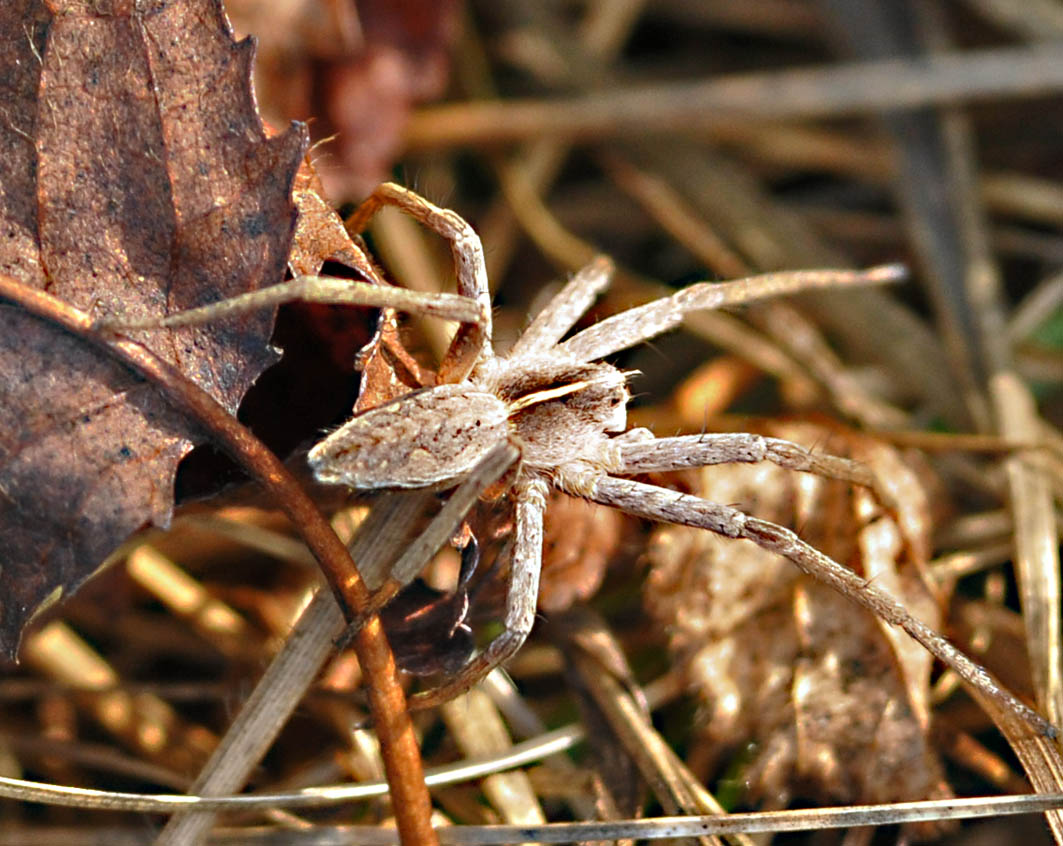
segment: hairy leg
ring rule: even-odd
[[[609,283],[613,270],[613,263],[606,257],[600,256],[578,271],[560,292],[552,298],[527,327],[509,352],[509,358],[542,351],[557,344],[587,310]]]
[[[560,345],[560,349],[583,361],[592,361],[640,343],[678,326],[688,312],[705,309],[716,309],[818,288],[888,283],[904,278],[906,271],[902,265],[885,265],[863,271],[833,270],[801,271],[772,273],[724,283],[699,283],[680,290],[675,294],[620,313],[584,330]]]
[[[393,206],[408,214],[450,242],[457,280],[459,294],[476,302],[487,316],[486,322],[474,324],[466,322],[459,330],[439,367],[439,381],[454,382],[463,380],[479,360],[491,352],[488,348],[492,335],[490,294],[482,245],[479,237],[471,226],[455,212],[435,205],[412,191],[393,183],[382,183],[373,192],[345,222],[352,233],[359,233],[365,229],[373,215],[384,206]]]
[[[441,293],[423,293],[390,286],[382,286],[362,281],[315,276],[301,276],[286,282],[164,317],[136,318],[108,318],[97,321],[96,328],[107,331],[124,331],[166,328],[200,324],[235,315],[295,301],[353,305],[382,308],[388,307],[478,326],[490,321],[490,312],[479,307],[476,302],[460,295]]]
[[[749,540],[788,559],[806,573],[823,582],[885,621],[900,627],[979,692],[994,700],[1024,720],[1035,730],[1048,737],[1055,737],[1058,729],[1007,691],[989,672],[969,658],[941,635],[909,613],[906,608],[889,594],[803,541],[793,532],[781,526],[748,515],[736,509],[693,496],[630,480],[611,477],[585,462],[574,462],[559,469],[554,480],[562,490],[643,518],[706,529],[722,536]]]
[[[633,475],[652,472],[665,472],[717,464],[771,462],[785,468],[860,485],[871,489],[882,504],[894,509],[893,498],[870,469],[860,462],[836,456],[815,453],[795,443],[786,440],[747,433],[711,433],[665,438],[634,438],[614,439],[615,449],[616,474]]]
[[[516,485],[516,530],[514,551],[507,591],[504,630],[479,654],[475,657],[454,677],[439,687],[416,695],[409,700],[411,707],[420,709],[440,704],[464,692],[477,683],[493,669],[511,657],[525,641],[534,623],[538,597],[538,587],[542,558],[543,536],[543,515],[545,510],[547,489],[544,481],[537,479],[524,479]]]

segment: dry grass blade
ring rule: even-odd
[[[334,643],[347,624],[329,591],[319,590],[299,618],[285,642],[189,791],[206,796],[228,795],[242,787],[318,674],[322,665],[334,649]],[[424,496],[396,495],[377,504],[364,521],[352,547],[352,554],[357,560],[371,562],[376,558],[388,559],[395,551],[395,544],[381,541],[401,538],[406,527],[415,521],[426,505]],[[214,823],[214,813],[202,812],[174,816],[160,835],[158,845],[199,843]]]
[[[959,113],[927,112],[889,115],[886,119],[896,141],[901,171],[898,187],[924,267],[931,282],[937,319],[947,343],[951,369],[962,386],[971,418],[984,430],[992,427],[1006,439],[1037,439],[1037,411],[1028,389],[1015,375],[1004,329],[1006,319],[1001,277],[988,242],[988,226],[977,195],[978,167],[969,123]],[[1061,640],[1059,542],[1047,479],[1022,455],[1006,460],[1010,501],[1015,523],[1015,563],[1021,594],[1038,704],[1051,721],[1063,716],[1063,644]],[[855,3],[835,3],[857,48],[899,53],[931,45],[925,55],[939,55],[950,46],[947,27],[942,17],[928,7],[913,16],[917,36],[909,36],[907,24],[884,14],[869,19]],[[1060,790],[1059,748],[1027,739],[1024,751],[1016,748],[1032,780],[1040,790]],[[1058,843],[1063,841],[1063,817],[1052,813],[1048,819]],[[1013,746],[1021,741],[1004,725]]]
[[[498,710],[483,691],[474,690],[440,707],[442,717],[463,754],[469,757],[485,757],[497,754],[503,754],[512,749],[512,742]],[[503,820],[509,824],[535,825],[545,823],[546,817],[527,774],[521,771],[491,774],[483,782],[484,795]]]
[[[99,690],[100,695],[85,698],[84,706],[89,717],[105,731],[130,749],[159,765],[166,765],[175,773],[202,765],[216,739],[210,733],[197,730],[183,721],[168,703],[151,694],[134,695],[119,688],[119,672],[102,655],[67,625],[56,621],[32,634],[26,644],[25,660],[43,675],[83,692]]]
[[[690,771],[653,727],[648,717],[644,695],[636,685],[622,657],[622,651],[600,620],[590,613],[576,611],[559,620],[558,631],[566,647],[566,655],[577,678],[580,692],[588,708],[592,707],[600,713],[599,719],[614,736],[612,740],[629,756],[667,814],[726,814],[723,808]],[[721,841],[715,836],[692,838],[692,842],[720,845]],[[740,836],[735,842],[747,846],[753,841]]]
[[[1042,96],[1063,86],[1063,53],[1057,47],[1015,48],[937,56],[916,63],[897,59],[819,70],[792,71],[607,93],[566,102],[519,101],[427,107],[412,116],[406,139],[411,149],[491,145],[549,137],[582,140],[637,133],[676,133],[702,129],[711,133],[713,124],[732,115],[753,116],[768,120],[844,116],[1005,96]]]
[[[496,826],[449,828],[440,830],[440,842],[449,846],[501,846],[533,835],[537,843],[559,843],[635,838],[649,840],[673,840],[677,838],[839,829],[952,819],[964,819],[1044,812],[1063,804],[1063,794],[1048,794],[1040,796],[984,798],[905,803],[879,807],[855,807],[735,814],[725,817],[700,816],[670,817],[610,823],[555,823],[537,828],[517,826]],[[348,835],[367,846],[390,846],[398,841],[389,832],[361,827],[352,827],[335,831],[340,838]],[[313,833],[302,842],[296,833],[288,841],[296,846],[301,842],[314,843]],[[255,836],[253,832],[233,832],[236,837]]]
[[[733,814],[729,816],[691,816],[636,819],[613,822],[552,823],[540,826],[511,826],[505,825],[448,827],[439,829],[439,843],[457,846],[504,846],[528,837],[540,843],[634,839],[661,840],[717,835],[733,837],[745,834],[795,832],[948,820],[982,819],[1041,813],[1063,806],[1063,793],[902,803],[886,806],[844,807]],[[400,842],[394,829],[356,825],[287,830],[283,841],[291,846],[316,846],[322,842],[355,843],[371,846],[394,846]],[[211,844],[261,844],[268,846],[276,843],[276,832],[272,828],[221,828],[212,836]],[[97,844],[99,832],[55,826],[45,830],[44,836],[65,844]],[[113,828],[102,830],[112,843],[141,845],[150,842],[141,829]],[[33,835],[28,831],[14,831],[8,842],[15,844],[41,843],[39,829]]]

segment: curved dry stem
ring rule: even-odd
[[[0,296],[17,304],[30,313],[59,326],[115,357],[158,387],[176,407],[195,421],[235,458],[246,471],[263,485],[290,519],[318,561],[348,620],[369,603],[369,592],[347,550],[320,511],[279,459],[205,391],[140,344],[120,337],[108,338],[93,331],[93,321],[87,314],[41,291],[0,273]],[[355,640],[355,649],[367,679],[368,694],[392,795],[397,823],[403,843],[437,843],[430,821],[431,802],[423,780],[423,767],[392,652],[377,616],[365,623]]]

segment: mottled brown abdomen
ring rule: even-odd
[[[308,459],[317,479],[323,483],[342,484],[357,488],[413,488],[456,483],[494,447],[508,438],[507,407],[501,400],[466,383],[420,390],[354,417],[310,451]]]

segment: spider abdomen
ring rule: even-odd
[[[368,489],[387,488],[420,488],[457,482],[494,448],[508,437],[508,408],[501,400],[465,382],[416,391],[354,417],[311,450],[308,459],[316,478],[321,482]]]

